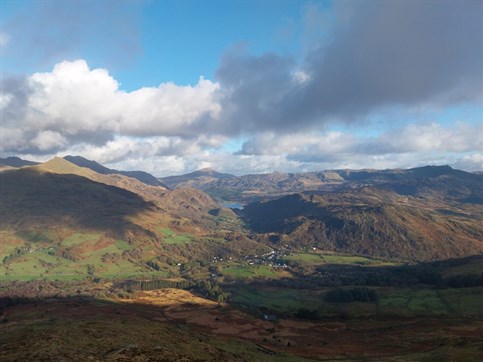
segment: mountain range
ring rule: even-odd
[[[292,174],[277,173],[258,175],[235,176],[205,169],[185,175],[168,177],[153,181],[154,176],[141,172],[123,172],[109,169],[95,162],[76,156],[66,156],[38,164],[15,158],[2,159],[1,163],[6,166],[0,174],[0,232],[2,239],[0,246],[0,273],[6,276],[39,275],[83,277],[89,268],[104,276],[157,272],[176,275],[181,264],[197,261],[203,263],[215,257],[244,257],[281,249],[296,250],[316,249],[339,253],[408,262],[452,258],[483,253],[483,175],[456,170],[448,166],[429,166],[404,170],[339,170]],[[225,200],[244,204],[243,210],[233,210],[221,205]]]
[[[448,166],[426,166],[409,169],[369,170],[334,170],[315,172],[293,173],[274,173],[237,176],[220,173],[210,169],[201,170],[184,175],[161,178],[159,179],[171,188],[183,187],[188,185],[202,190],[219,200],[234,200],[247,203],[281,196],[299,192],[310,192],[319,193],[350,190],[368,186],[376,186],[381,189],[388,189],[402,195],[413,196],[432,196],[476,203],[483,203],[483,175],[479,173],[471,173],[453,169]]]

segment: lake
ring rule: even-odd
[[[235,209],[239,209],[239,210],[243,209],[243,205],[239,203],[222,203],[223,206],[228,208]]]

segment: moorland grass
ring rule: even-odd
[[[164,238],[164,242],[167,244],[182,244],[191,243],[193,240],[193,235],[188,233],[181,234],[177,234],[177,233],[168,228],[160,228],[159,231],[163,234]]]
[[[119,250],[126,251],[134,250],[135,246],[130,244],[126,241],[121,239],[117,239],[115,243],[115,245]]]

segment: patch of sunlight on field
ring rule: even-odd
[[[104,254],[111,253],[118,253],[119,255],[119,249],[114,245],[110,245],[100,249],[83,253],[88,255],[87,257],[82,259],[80,263],[84,265],[91,264],[95,266],[103,266],[101,265],[105,263],[102,261],[102,257]]]
[[[223,274],[229,276],[236,278],[242,279],[246,278],[249,279],[261,277],[276,277],[278,274],[272,267],[263,265],[246,265],[244,266],[240,265],[238,266],[230,266],[223,268]]]
[[[32,255],[25,255],[14,259],[9,263],[8,268],[12,274],[19,275],[24,275],[37,276],[46,272],[48,269],[40,263],[36,256]]]
[[[120,250],[125,251],[129,251],[135,249],[135,246],[128,243],[128,242],[121,239],[117,239],[115,243],[115,246]]]
[[[193,235],[188,233],[183,234],[179,234],[175,232],[168,228],[159,229],[159,231],[163,234],[164,238],[164,242],[167,244],[182,244],[191,243],[193,240]]]

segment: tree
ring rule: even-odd
[[[93,277],[95,273],[95,269],[94,265],[90,264],[87,264],[87,272],[88,276]]]

